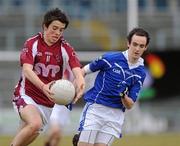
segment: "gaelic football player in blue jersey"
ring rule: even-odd
[[[150,39],[148,32],[141,28],[135,28],[127,35],[127,50],[123,52],[118,51],[116,52],[110,52],[103,55],[94,61],[86,65],[82,70],[84,75],[94,72],[99,71],[96,77],[93,87],[88,90],[84,95],[84,98],[86,102],[80,119],[79,132],[80,130],[78,146],[110,146],[113,142],[114,138],[120,138],[123,124],[124,120],[125,111],[132,108],[138,97],[138,95],[141,89],[146,75],[144,67],[144,61],[142,57],[143,54],[147,49]],[[78,138],[77,134],[73,139],[74,145],[78,145],[76,143]]]

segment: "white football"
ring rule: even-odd
[[[64,79],[59,79],[61,80],[57,80],[53,83],[52,84],[50,87],[50,89],[54,95],[52,96],[56,104],[62,105],[66,105],[72,102],[75,96],[75,88],[72,82],[69,81]]]

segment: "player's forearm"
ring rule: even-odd
[[[81,68],[77,67],[75,68],[73,68],[72,71],[75,78],[75,79],[80,80],[84,80],[83,74]]]
[[[127,109],[131,109],[133,107],[134,103],[134,101],[126,95],[123,97],[125,98],[121,98],[121,100],[123,104]]]
[[[25,77],[26,78],[37,87],[40,89],[43,89],[41,88],[45,85],[44,84],[34,72],[32,69],[33,68],[32,65],[28,64],[23,64],[23,73]]]
[[[73,68],[72,71],[74,75],[75,79],[76,85],[78,85],[78,88],[82,90],[84,90],[85,82],[82,72],[81,68],[77,67],[75,68]]]

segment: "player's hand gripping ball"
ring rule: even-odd
[[[69,81],[64,79],[59,79],[61,80],[57,80],[53,82],[50,86],[50,89],[54,95],[52,95],[52,99],[53,98],[55,103],[61,105],[66,105],[70,104],[73,100],[75,96],[75,88],[72,82]]]

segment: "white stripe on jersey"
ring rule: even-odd
[[[113,66],[105,59],[101,59],[104,61],[111,67]]]
[[[62,44],[61,46],[62,55],[63,61],[63,75],[64,75],[66,70],[68,70],[69,74],[69,76],[68,80],[73,81],[74,80],[74,76],[70,66],[68,62],[69,62],[69,56],[66,50],[63,46]]]
[[[25,77],[23,73],[22,74],[22,79],[20,89],[20,95],[25,95]]]
[[[138,81],[138,82],[140,85],[142,89],[143,83],[141,81]]]
[[[37,51],[38,40],[34,42],[32,48],[32,54],[34,60],[35,55],[36,57]]]
[[[104,71],[103,77],[103,81],[101,89],[96,96],[95,102],[101,92],[103,91],[105,82],[105,75],[106,73]]]
[[[125,73],[122,67],[116,63],[115,64],[116,66],[120,68],[123,74],[124,80],[125,78]]]
[[[62,56],[63,60],[63,72],[64,72],[68,64],[69,57],[64,47],[61,45]]]

